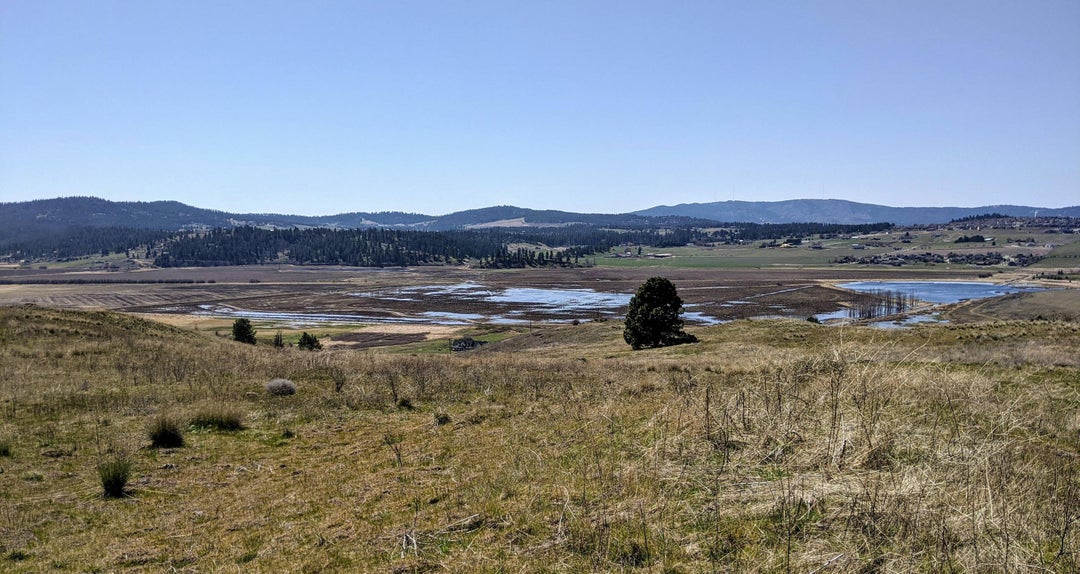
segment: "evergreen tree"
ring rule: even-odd
[[[257,343],[256,332],[247,318],[239,318],[234,321],[232,329],[232,338],[236,341],[253,345]]]
[[[318,339],[314,334],[310,334],[304,331],[299,339],[298,346],[300,349],[313,351],[321,349],[322,346]]]
[[[279,329],[273,339],[273,346],[276,348],[284,348],[284,343],[282,333]]]
[[[682,312],[682,299],[678,296],[675,286],[665,277],[652,277],[639,287],[629,304],[624,331],[624,340],[635,349],[682,344],[696,341],[697,338],[682,331],[683,321],[678,317]]]

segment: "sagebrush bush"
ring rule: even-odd
[[[227,431],[235,431],[243,429],[243,417],[237,410],[224,406],[213,406],[202,410],[196,413],[191,420],[191,426],[198,428],[206,428]]]
[[[296,392],[296,385],[291,380],[280,378],[275,378],[268,382],[265,386],[266,391],[273,396],[285,396],[294,395]]]
[[[172,417],[163,415],[155,418],[150,424],[148,430],[148,435],[152,443],[152,448],[178,448],[184,445],[183,431],[180,422],[176,419]]]
[[[124,496],[124,491],[133,469],[133,462],[127,453],[112,453],[104,460],[98,463],[97,470],[105,498],[120,498]]]

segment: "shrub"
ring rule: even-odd
[[[310,334],[306,332],[303,332],[298,342],[298,346],[300,349],[313,351],[321,349],[322,346],[318,339],[314,334]]]
[[[447,424],[449,424],[452,420],[450,415],[444,412],[436,412],[434,415],[434,422],[436,426],[441,426]]]
[[[237,410],[223,406],[215,406],[198,411],[192,418],[191,423],[192,427],[201,428],[214,429],[224,431],[235,431],[243,429],[242,416]]]
[[[296,392],[296,385],[291,380],[280,378],[275,378],[268,382],[265,386],[266,391],[273,396],[285,396],[294,395]]]
[[[11,442],[7,439],[0,438],[0,457],[10,457],[12,451]]]
[[[109,458],[98,463],[97,468],[100,481],[106,498],[120,498],[124,496],[124,491],[133,469],[133,462],[126,453],[113,453]]]
[[[151,422],[148,430],[148,434],[154,448],[178,448],[184,446],[184,439],[182,429],[180,424],[175,418],[167,416],[159,416]]]
[[[285,344],[284,343],[282,332],[278,330],[273,339],[272,344],[273,342],[273,347],[278,348],[284,348]]]

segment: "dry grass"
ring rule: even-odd
[[[10,443],[11,456],[0,461],[0,569],[18,572],[159,570],[196,571],[780,571],[810,572],[909,571],[1077,571],[1080,521],[1080,332],[1074,324],[1011,322],[888,333],[867,329],[834,329],[796,321],[740,322],[697,332],[701,344],[630,353],[615,322],[537,331],[460,355],[418,356],[335,350],[318,353],[251,347],[118,315],[19,307],[0,309],[0,436]],[[210,405],[243,416],[247,428],[233,433],[191,432],[180,450],[149,449],[146,424],[162,413],[192,418]],[[134,441],[132,476],[121,500],[105,500],[96,473],[96,445]],[[295,381],[305,391],[282,401],[265,393],[264,381],[279,377]]]

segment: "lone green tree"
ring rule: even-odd
[[[232,329],[232,336],[233,340],[254,345],[257,342],[256,337],[256,332],[247,318],[239,318],[234,321]]]
[[[298,342],[298,347],[303,350],[308,350],[313,351],[321,349],[322,346],[316,335],[303,332]]]
[[[678,296],[675,286],[665,277],[652,277],[640,286],[630,302],[625,322],[624,339],[635,350],[650,347],[664,346],[695,342],[697,338],[683,331],[683,321],[678,317],[682,312],[682,299]]]

